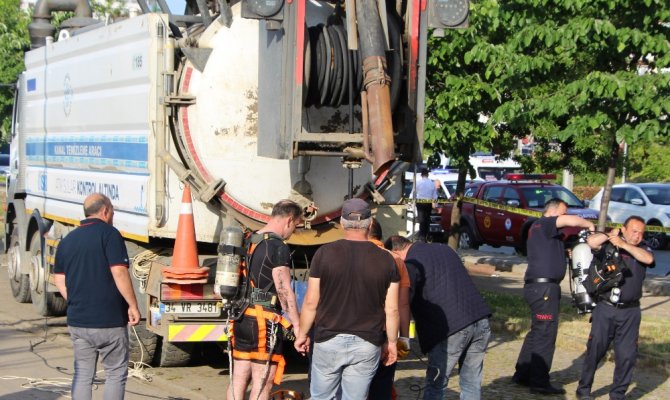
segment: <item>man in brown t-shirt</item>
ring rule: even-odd
[[[333,399],[340,388],[343,398],[364,400],[382,354],[382,347],[388,366],[396,361],[399,318],[398,309],[398,288],[399,276],[393,257],[386,251],[367,240],[367,232],[372,218],[368,204],[360,199],[350,199],[343,203],[341,223],[344,229],[344,239],[322,246],[316,253],[312,262],[309,281],[300,319],[301,330],[295,341],[295,348],[302,353],[308,353],[310,344],[308,331],[314,326],[314,345],[311,368],[310,392],[313,399]]]

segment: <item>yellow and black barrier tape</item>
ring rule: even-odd
[[[440,199],[435,200],[425,199],[418,199],[414,200],[410,198],[403,199],[404,204],[410,204],[415,201],[418,204],[426,203],[435,204],[454,204],[459,201],[487,207],[529,217],[540,218],[544,214],[540,211],[515,207],[478,199],[469,197],[463,197],[456,200]],[[665,228],[661,226],[647,225],[644,230],[647,232],[670,233],[670,228]],[[606,222],[606,228],[620,228],[624,225],[620,223]],[[597,220],[589,219],[590,220],[597,223]]]

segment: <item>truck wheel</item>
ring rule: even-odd
[[[8,249],[8,269],[9,281],[13,297],[20,303],[26,303],[30,302],[31,296],[29,274],[21,274],[21,255],[22,253],[18,237],[18,230],[15,225],[10,240],[10,245]]]
[[[49,286],[43,265],[43,259],[40,234],[37,230],[33,235],[30,245],[31,264],[30,283],[30,287],[32,303],[39,314],[43,316],[57,316],[64,315],[66,310],[67,304],[64,298],[54,292],[47,292]]]
[[[472,249],[476,250],[479,248],[479,244],[475,241],[474,236],[472,230],[468,225],[464,225],[461,230],[460,234],[459,243],[459,248],[464,249]]]
[[[137,326],[131,326],[128,328],[129,332],[129,361],[131,365],[140,362],[151,366],[155,355],[159,336],[145,328],[145,321],[141,321]]]
[[[161,343],[157,350],[156,360],[157,360],[158,367],[182,367],[187,365],[190,361],[193,348],[193,342],[176,342],[170,343],[164,336],[160,341]]]
[[[648,245],[654,250],[660,250],[666,247],[667,241],[666,237],[664,232],[647,232],[644,234],[644,238]],[[655,226],[662,227],[662,225],[655,222],[647,224],[650,226]]]

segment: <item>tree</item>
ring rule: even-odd
[[[29,48],[30,44],[27,28],[29,21],[29,14],[19,8],[20,0],[1,0],[0,5],[0,126],[0,144],[7,143],[10,128],[14,95],[14,86],[20,72],[24,69],[23,58],[24,51]]]
[[[465,61],[472,64],[486,64],[484,76],[497,82],[506,89],[502,103],[492,115],[491,124],[504,126],[514,132],[530,131],[535,139],[537,152],[534,162],[546,168],[566,168],[576,173],[594,170],[608,173],[599,229],[604,229],[607,206],[622,143],[633,144],[669,136],[668,117],[670,113],[670,73],[662,73],[670,65],[670,4],[665,0],[499,0],[497,10],[500,22],[494,40],[478,43],[466,55]],[[551,146],[557,147],[560,151],[550,151]]]
[[[474,177],[474,171],[469,163],[469,156],[476,151],[485,150],[507,157],[515,146],[514,135],[505,125],[495,126],[488,121],[503,99],[509,96],[496,77],[485,73],[487,66],[485,62],[475,62],[467,57],[471,49],[494,41],[497,30],[497,3],[493,0],[485,0],[473,4],[470,16],[470,26],[463,30],[446,30],[443,37],[432,37],[428,43],[429,55],[427,63],[426,108],[426,121],[425,125],[426,147],[435,154],[443,153],[449,156],[451,165],[459,167],[459,178],[455,195],[460,196],[463,192],[467,173]],[[449,234],[449,245],[456,248],[460,229],[460,207],[454,207]]]
[[[122,3],[116,0],[92,0],[91,3],[91,7],[97,17],[101,19],[110,18],[112,19],[120,17],[128,17],[128,11],[125,7],[127,3]]]

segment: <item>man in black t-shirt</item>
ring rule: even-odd
[[[579,399],[591,399],[591,390],[597,365],[605,354],[611,342],[614,343],[615,362],[614,381],[609,394],[611,400],[624,399],[626,391],[632,379],[632,375],[637,356],[637,345],[641,320],[640,299],[642,295],[642,287],[646,274],[646,268],[654,266],[654,257],[652,251],[643,240],[645,221],[637,216],[630,216],[621,229],[614,229],[607,235],[592,235],[589,245],[600,246],[607,241],[618,248],[621,256],[627,267],[623,272],[623,279],[618,288],[618,300],[612,293],[613,289],[599,297],[592,315],[592,325],[577,393]]]
[[[369,386],[384,351],[385,366],[396,362],[399,320],[398,303],[399,274],[394,260],[391,254],[368,240],[367,234],[371,221],[371,214],[368,203],[358,198],[345,201],[342,208],[341,223],[344,229],[344,239],[324,245],[317,250],[312,262],[306,295],[303,303],[300,322],[301,332],[296,336],[295,349],[304,354],[309,352],[310,341],[307,334],[314,325],[314,344],[311,366],[310,392],[313,399],[334,399],[341,388],[342,399],[364,400],[367,396]]]
[[[566,273],[566,256],[560,228],[567,227],[578,227],[594,231],[594,223],[575,215],[567,215],[567,204],[561,199],[552,199],[545,204],[543,216],[533,223],[529,229],[527,242],[528,264],[525,275],[524,298],[530,307],[532,316],[531,328],[526,336],[516,364],[516,371],[512,379],[517,384],[530,387],[531,393],[543,395],[563,394],[566,390],[551,385],[549,377],[558,329],[559,309],[561,292],[560,284]]]
[[[283,241],[290,237],[302,220],[303,211],[298,204],[290,200],[280,200],[273,208],[270,221],[261,229],[252,235],[252,252],[247,279],[254,288],[251,294],[252,302],[241,319],[233,324],[232,344],[233,348],[233,369],[232,384],[228,386],[227,396],[229,400],[243,400],[250,379],[251,385],[250,398],[268,399],[273,382],[280,383],[284,362],[282,351],[283,337],[280,322],[287,322],[281,317],[282,311],[286,314],[297,336],[300,332],[298,309],[295,295],[291,287],[290,267],[291,263],[289,246]],[[265,340],[265,345],[260,344]]]
[[[127,377],[129,353],[127,324],[137,325],[141,318],[128,269],[128,257],[124,240],[118,230],[112,226],[114,209],[108,197],[95,192],[84,200],[84,218],[79,226],[61,240],[56,253],[54,271],[54,282],[60,293],[67,301],[67,323],[73,344],[75,370],[71,390],[73,399],[90,399],[92,395],[92,385],[96,370],[97,358],[101,358],[105,373],[104,399],[123,399]]]

